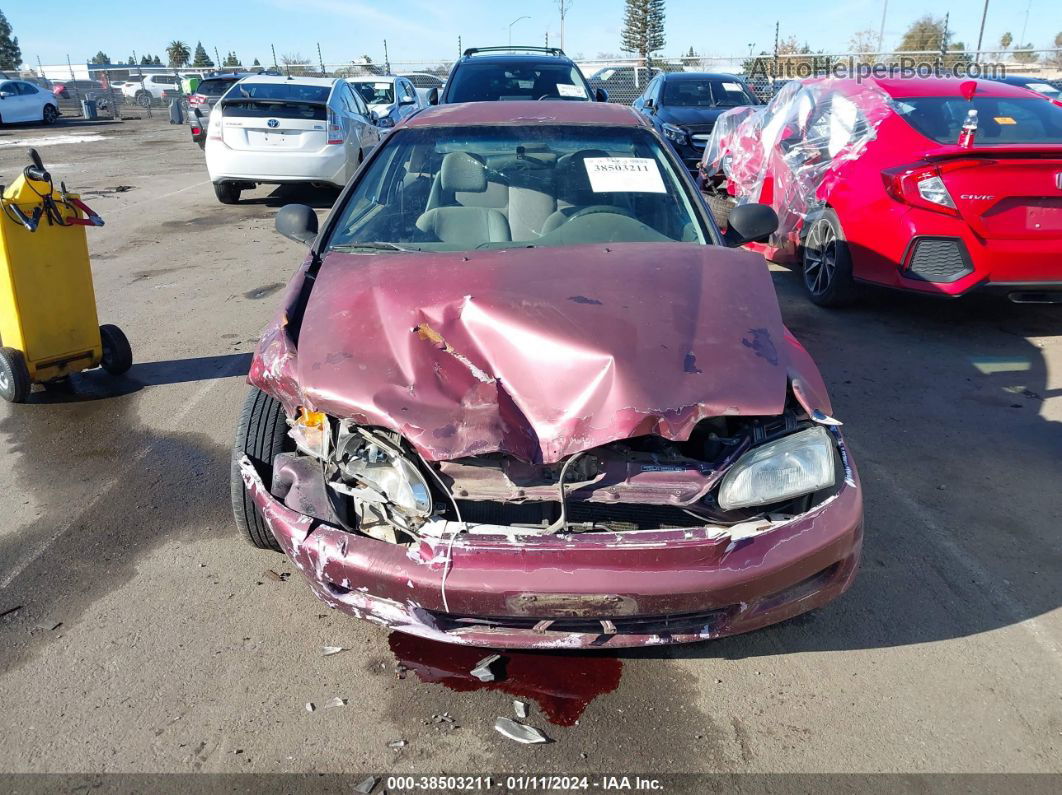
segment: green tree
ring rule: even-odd
[[[195,50],[191,66],[199,68],[213,67],[215,64],[209,57],[201,41],[198,41]]]
[[[240,61],[236,55],[234,51],[230,51],[225,58],[222,64],[223,67],[235,67],[240,66]]]
[[[20,68],[22,61],[22,53],[16,36],[12,36],[12,28],[2,11],[0,11],[0,69],[7,70],[16,70]]]
[[[999,42],[1002,49],[1007,50],[1011,45],[1013,41],[1013,35],[1009,32],[1005,32],[1001,37]]]
[[[169,61],[169,66],[177,68],[186,66],[189,62],[191,54],[187,45],[182,41],[178,40],[174,40],[167,46],[166,51]]]
[[[105,65],[110,64],[110,57],[105,53],[101,50],[102,51],[98,51],[96,55],[92,57],[89,63],[99,65]]]
[[[253,62],[253,66],[258,67],[262,66],[261,65],[259,59],[255,58]]]
[[[946,34],[945,29],[945,21],[941,18],[935,18],[927,14],[912,23],[904,35],[901,43],[897,48],[897,52],[907,52],[930,51],[940,52],[947,48],[943,46],[947,43],[944,38],[950,38],[950,33]]]
[[[162,64],[160,57],[161,56],[155,55],[152,60],[152,65],[161,66]]]
[[[660,50],[665,46],[664,24],[665,12],[665,0],[626,0],[623,29],[621,33],[621,46],[623,50],[637,53],[643,62],[648,62],[651,54]]]
[[[127,61],[127,65],[134,65],[137,63],[135,57],[132,55],[130,55]]]
[[[1033,43],[1028,43],[1023,45],[1020,44],[1012,50],[1012,57],[1017,62],[1026,64],[1039,62],[1039,55],[1033,51]]]

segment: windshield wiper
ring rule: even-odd
[[[340,245],[331,247],[331,250],[338,251],[370,250],[379,251],[396,251],[403,252],[420,251],[420,249],[405,248],[392,243],[375,241],[376,242],[363,242]]]

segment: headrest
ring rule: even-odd
[[[487,188],[487,176],[485,162],[480,156],[464,152],[451,152],[444,156],[441,167],[441,186],[443,190],[455,192],[484,192]]]

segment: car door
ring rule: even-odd
[[[0,101],[0,118],[5,123],[23,122],[31,120],[27,111],[28,97],[20,94],[16,81],[0,81],[0,93],[3,97]]]
[[[19,91],[20,96],[25,100],[25,112],[27,115],[26,121],[42,120],[47,95],[34,85],[23,81],[18,81],[16,85]]]
[[[381,138],[380,130],[373,121],[371,112],[359,92],[355,91],[351,85],[346,83],[347,93],[351,101],[353,128],[363,159],[369,154]]]
[[[396,122],[401,120],[407,117],[417,109],[417,99],[415,91],[409,81],[398,77],[395,82],[395,92],[397,112],[397,117]]]
[[[347,156],[347,175],[348,181],[357,169],[359,164],[371,151],[373,144],[370,139],[370,130],[376,130],[375,126],[371,121],[370,111],[358,92],[347,81],[341,81],[337,86],[338,104],[344,117],[345,141]]]

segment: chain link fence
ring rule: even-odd
[[[611,102],[629,105],[642,94],[652,77],[663,72],[712,72],[739,76],[761,101],[769,101],[788,80],[827,75],[860,78],[895,75],[912,76],[1003,77],[1009,75],[1029,76],[1062,89],[1062,49],[1030,50],[879,53],[789,53],[736,56],[687,55],[675,57],[654,56],[650,59],[573,57],[593,89],[604,88]],[[188,96],[195,91],[198,81],[211,74],[249,71],[307,76],[360,77],[392,74],[408,77],[425,97],[432,88],[441,88],[455,60],[450,59],[374,62],[364,59],[342,63],[314,63],[303,60],[277,64],[271,67],[173,68],[144,65],[78,65],[43,66],[21,72],[20,76],[54,92],[62,115],[72,117],[84,115],[87,100],[98,116],[113,119],[148,117],[161,114],[171,115],[175,105],[182,119],[188,118]]]

